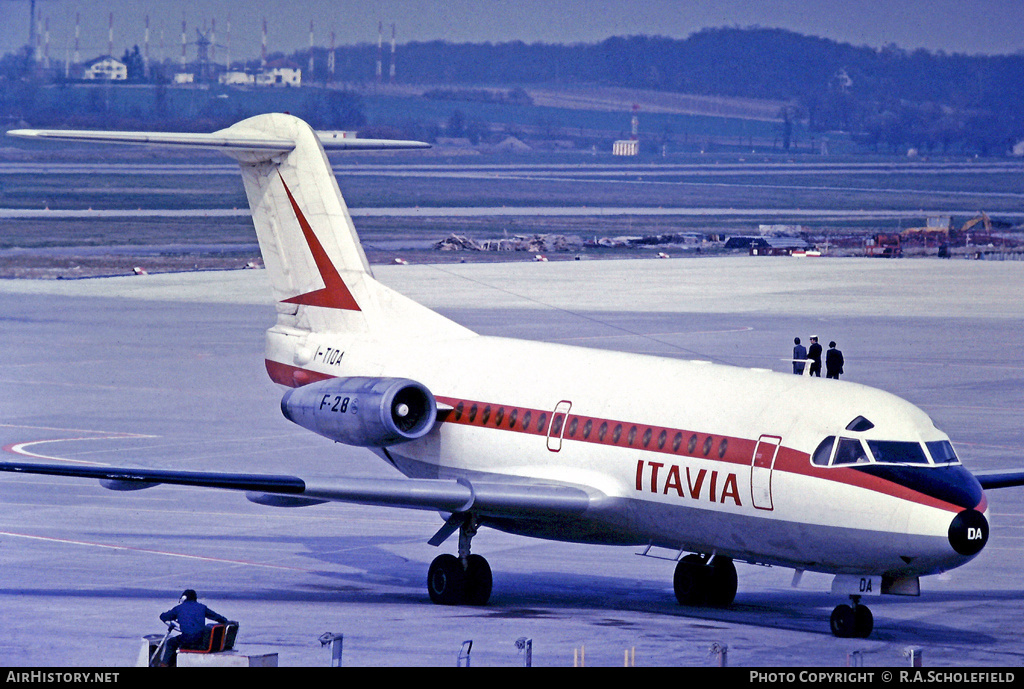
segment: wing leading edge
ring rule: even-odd
[[[1015,487],[1024,485],[1024,470],[1012,470],[1008,471],[996,471],[976,473],[974,475],[983,489],[993,489],[1009,487]]]
[[[238,474],[107,467],[89,467],[28,463],[0,463],[0,471],[19,473],[98,479],[104,487],[114,490],[138,490],[162,484],[204,487],[243,491],[251,501],[267,505],[287,507],[319,504],[331,501],[456,513],[472,512],[483,516],[528,518],[533,517],[552,518],[581,515],[590,508],[592,500],[600,498],[576,487],[551,484],[488,482],[472,483],[464,479],[369,479],[343,478],[320,482],[284,475]]]

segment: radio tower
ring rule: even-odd
[[[267,22],[264,16],[262,26],[262,42],[261,65],[265,69],[267,62]]]
[[[327,58],[328,63],[327,66],[330,81],[334,82],[335,68],[335,62],[336,58],[335,53],[335,31],[331,30],[330,51]]]
[[[181,68],[183,72],[185,71],[187,62],[186,49],[187,44],[186,21],[183,13],[181,37]]]
[[[314,68],[314,58],[313,54],[314,44],[314,23],[312,19],[310,22],[309,35],[309,51],[308,64],[309,78],[312,79]]]
[[[391,58],[389,75],[391,83],[394,83],[396,72],[395,58],[396,46],[396,31],[395,24],[391,23]]]
[[[376,66],[376,78],[378,82],[382,81],[382,52],[383,48],[382,44],[383,40],[383,26],[382,22],[379,22],[378,27],[378,52]]]

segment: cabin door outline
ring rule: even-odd
[[[547,447],[550,452],[559,452],[561,448],[566,426],[569,418],[569,411],[571,408],[571,402],[567,400],[562,400],[557,404],[552,413],[551,422],[548,427],[547,436]]]
[[[752,504],[757,509],[769,511],[774,510],[772,490],[772,478],[774,466],[782,440],[779,436],[763,434],[759,438],[752,457],[751,464],[750,484]]]

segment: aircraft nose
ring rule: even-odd
[[[984,515],[973,509],[968,509],[962,511],[953,518],[948,530],[949,543],[956,552],[965,556],[972,556],[981,551],[987,542],[989,534],[989,525]]]

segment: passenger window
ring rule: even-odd
[[[812,455],[812,464],[820,466],[828,466],[835,440],[835,436],[829,436],[822,441]]]
[[[868,459],[867,455],[860,440],[845,438],[841,438],[838,444],[832,466],[862,463],[867,463]]]
[[[558,414],[553,417],[551,426],[550,435],[557,436],[561,434],[564,418],[563,414]]]

